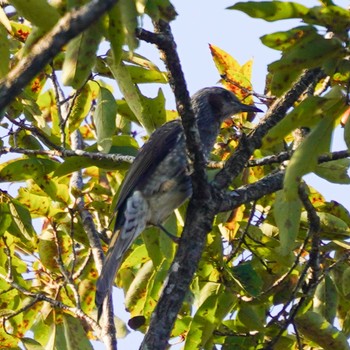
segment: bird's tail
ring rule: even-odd
[[[147,214],[148,207],[147,203],[142,196],[140,192],[135,191],[133,195],[128,199],[126,208],[124,213],[125,217],[125,221],[119,232],[115,232],[112,237],[103,267],[96,286],[96,290],[95,303],[98,309],[98,320],[102,313],[104,299],[111,292],[115,276],[122,263],[124,255],[134,241],[145,228],[147,220]]]

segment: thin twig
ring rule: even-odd
[[[56,150],[34,150],[26,149],[18,147],[0,147],[0,154],[16,153],[34,156],[35,155],[45,155],[51,158],[55,158],[59,157],[63,158],[74,157],[83,157],[88,158],[92,160],[99,160],[97,161],[105,160],[112,161],[116,163],[127,163],[131,164],[134,160],[133,156],[122,155],[118,154],[107,154],[96,152],[89,152],[81,150],[66,150],[61,148]]]

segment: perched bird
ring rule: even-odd
[[[192,187],[187,153],[183,129],[180,119],[168,122],[154,132],[140,150],[123,182],[116,208],[117,214],[114,231],[101,274],[97,282],[97,288],[95,301],[101,315],[103,300],[111,291],[116,272],[120,267],[124,255],[133,242],[146,227],[152,225],[162,228],[162,224],[171,214],[177,208],[192,194]],[[256,106],[242,104],[233,93],[223,88],[217,87],[209,87],[200,90],[192,96],[191,101],[194,114],[196,118],[204,155],[208,157],[219,133],[222,122],[235,114],[242,112],[262,112]]]

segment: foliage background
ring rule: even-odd
[[[223,27],[194,25],[190,20],[192,29],[190,32],[193,39],[189,39],[188,29],[184,35],[182,30],[190,25],[184,25],[181,21],[181,16],[192,12],[198,10],[199,4],[195,5],[192,11],[187,4],[183,8],[183,12],[180,11],[181,6],[177,7],[177,3],[174,3],[180,15],[178,20],[175,21],[173,25],[175,37],[179,47],[179,52],[186,76],[189,87],[192,92],[203,86],[211,85],[216,82],[218,76],[214,68],[211,68],[212,76],[208,77],[208,66],[214,67],[211,61],[207,47],[207,43],[200,45],[201,51],[196,48],[193,43],[198,43],[196,39],[201,37],[210,42],[228,51],[241,63],[242,63],[253,55],[255,56],[254,73],[253,77],[254,89],[260,91],[262,90],[263,84],[261,77],[265,75],[265,65],[273,60],[268,58],[266,62],[258,58],[258,54],[266,60],[266,54],[262,54],[256,41],[257,37],[253,31],[247,30],[246,35],[238,35],[243,41],[237,41],[234,34],[231,41],[225,44],[226,41],[215,40],[210,38],[209,32],[206,39],[203,28],[207,29],[214,28],[216,33],[241,33],[242,29],[242,23],[249,27],[248,23],[254,23],[253,19],[249,19],[244,15],[229,11],[219,13],[220,23],[226,25]],[[147,45],[142,45],[140,49],[145,56],[157,60],[153,55],[157,55],[156,50]],[[274,31],[270,24],[265,24],[266,31],[261,27],[264,22],[259,22],[259,31],[263,34]],[[63,319],[58,318],[58,323],[62,322],[64,328],[65,323],[71,326],[74,321],[68,317],[62,315]],[[183,42],[191,42],[188,48],[186,46],[182,46],[181,42],[182,38],[188,38]],[[218,18],[213,8],[211,8],[210,13],[212,17]],[[171,94],[166,93],[170,101],[172,100]],[[250,310],[245,310],[241,312],[249,314]],[[57,328],[57,336],[62,331]],[[289,28],[294,25],[287,24],[286,27]],[[230,23],[233,18],[235,18],[234,24]],[[177,32],[176,26],[182,29]],[[228,1],[226,5],[233,5]],[[53,263],[47,260],[46,264]],[[221,36],[227,38],[227,34]],[[247,50],[245,55],[243,48]],[[57,266],[51,266],[51,268],[57,268]],[[252,327],[258,327],[255,323]],[[227,21],[222,19],[227,17]],[[193,56],[193,52],[198,53]],[[20,266],[18,271],[22,271]],[[150,90],[155,91],[158,88]],[[28,341],[27,348],[30,342]]]

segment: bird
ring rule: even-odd
[[[148,141],[141,147],[122,184],[115,211],[116,215],[115,226],[100,276],[97,281],[95,303],[98,309],[98,320],[102,312],[103,302],[112,289],[115,276],[122,263],[125,254],[135,240],[147,226],[157,226],[164,230],[162,223],[171,215],[173,211],[186,201],[192,194],[191,172],[183,128],[180,118],[164,124],[152,133]],[[201,89],[191,97],[191,104],[197,124],[203,152],[207,160],[219,134],[222,122],[238,113],[245,112],[262,112],[254,105],[248,105],[241,102],[234,93],[224,88],[215,86]]]

